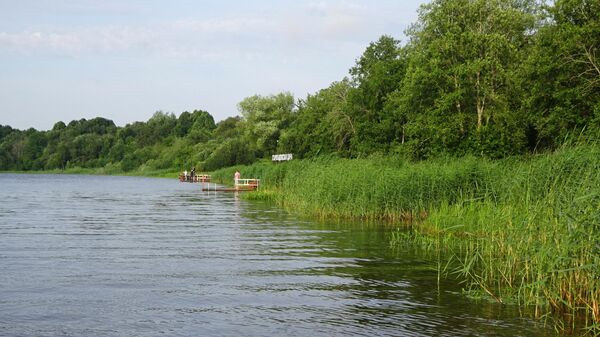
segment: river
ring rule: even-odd
[[[353,223],[318,222],[289,214],[273,206],[241,199],[234,193],[201,192],[199,184],[181,183],[174,179],[73,175],[0,174],[0,336],[409,336],[555,336],[553,329],[539,321],[521,317],[516,307],[471,300],[462,294],[456,280],[444,279],[438,282],[436,263],[412,247],[390,248],[387,227]]]

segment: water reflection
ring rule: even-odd
[[[398,251],[389,248],[387,231],[383,228],[349,223],[319,223],[289,215],[269,205],[247,202],[235,194],[201,192],[199,186],[170,180],[127,177],[25,176],[0,175],[0,234],[0,335],[86,335],[109,336],[124,335],[153,336],[158,334],[177,335],[359,335],[456,336],[484,335],[529,336],[552,335],[551,330],[522,319],[510,308],[471,302],[461,295],[453,280],[443,280],[439,287],[434,262],[410,249]]]

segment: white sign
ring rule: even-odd
[[[293,155],[290,153],[288,154],[282,154],[272,155],[272,161],[288,161],[293,159]]]

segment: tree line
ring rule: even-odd
[[[33,170],[112,166],[124,171],[147,167],[155,169],[181,169],[193,166],[208,171],[237,164],[247,164],[275,153],[291,153],[300,158],[328,155],[352,158],[380,155],[400,155],[417,160],[442,155],[460,156],[469,154],[497,158],[553,149],[562,143],[567,135],[583,131],[592,132],[600,130],[600,2],[588,0],[558,0],[550,5],[534,0],[434,0],[420,8],[418,19],[406,32],[407,40],[403,42],[386,35],[369,44],[346,77],[300,100],[285,92],[266,96],[257,95],[245,98],[238,106],[241,116],[228,118],[217,123],[207,111],[199,110],[179,114],[156,112],[147,122],[137,122],[120,127],[105,118],[83,119],[68,123],[58,122],[48,131],[27,130],[23,131],[0,125],[0,170]]]

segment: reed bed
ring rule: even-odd
[[[229,168],[215,172],[213,178],[233,183],[233,173],[239,168],[243,177],[262,179],[262,188],[255,194],[248,194],[249,198],[271,200],[293,211],[329,218],[355,218],[380,221],[397,226],[409,226],[411,230],[410,240],[424,244],[434,251],[447,250],[441,255],[448,258],[439,265],[454,266],[450,271],[464,281],[466,290],[477,290],[499,302],[513,302],[533,307],[538,317],[560,312],[565,329],[582,324],[594,335],[600,331],[600,145],[594,142],[564,147],[550,154],[493,161],[474,157],[437,159],[414,163],[397,158],[385,158],[356,160],[323,158],[276,164],[262,162],[250,166]],[[399,232],[392,239],[392,244],[405,244],[407,236]]]
[[[441,207],[433,209],[428,218],[418,226],[421,232],[434,233],[441,237],[467,237],[454,249],[453,256],[460,264],[455,272],[467,281],[467,289],[481,289],[498,301],[515,301],[523,305],[533,305],[538,316],[553,313],[562,313],[567,329],[582,324],[595,334],[600,333],[600,202],[600,148],[596,146],[579,146],[574,148],[562,149],[555,153],[534,158],[528,161],[508,161],[497,167],[497,183],[489,190],[489,194],[480,199],[466,199],[454,204],[444,203]]]

